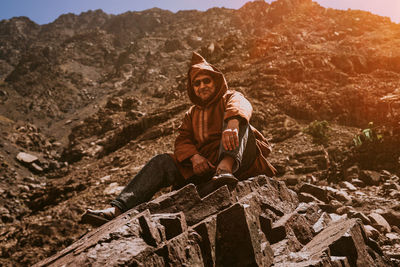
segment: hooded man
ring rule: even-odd
[[[155,193],[163,187],[171,185],[179,187],[189,183],[194,183],[197,187],[201,197],[226,184],[230,190],[234,189],[238,181],[262,174],[273,176],[276,172],[275,168],[266,159],[271,150],[268,142],[263,135],[249,124],[252,112],[252,107],[250,103],[241,93],[228,89],[227,83],[223,74],[197,53],[193,53],[191,64],[188,74],[188,80],[187,91],[190,99],[194,105],[186,112],[179,130],[179,134],[175,142],[175,149],[174,154],[164,154],[158,155],[151,159],[123,190],[117,198],[111,202],[112,207],[104,210],[89,210],[82,216],[82,221],[94,224],[101,224],[138,205],[151,199]]]

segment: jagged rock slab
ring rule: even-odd
[[[134,209],[141,211],[149,209],[151,213],[173,213],[181,211],[185,214],[188,225],[193,225],[223,209],[231,205],[230,194],[226,186],[220,188],[212,193],[201,199],[194,185],[190,184],[181,189],[162,196],[150,202],[141,204]]]
[[[202,253],[203,261],[205,266],[214,266],[216,261],[216,254],[215,247],[217,235],[216,220],[216,215],[215,215],[201,222],[192,228],[200,235],[201,239],[200,245]]]
[[[251,212],[251,206],[237,203],[217,215],[217,235],[216,250],[217,266],[270,266],[273,261],[273,252],[268,242],[257,225],[257,215]]]
[[[114,266],[127,264],[172,265],[176,266],[185,265],[195,266],[206,264],[207,266],[224,265],[232,255],[233,250],[238,257],[236,261],[245,264],[250,263],[266,266],[272,265],[273,253],[268,242],[261,229],[259,221],[259,212],[263,206],[262,203],[269,199],[269,203],[279,202],[269,198],[268,194],[285,202],[291,201],[293,197],[287,188],[279,188],[285,185],[276,183],[271,179],[261,175],[242,186],[251,193],[241,199],[242,203],[235,204],[227,187],[222,187],[201,199],[198,194],[194,185],[190,184],[177,191],[172,192],[147,203],[141,205],[127,212],[99,228],[91,232],[75,243],[52,257],[41,262],[36,266],[83,265],[89,266],[104,265]],[[292,210],[291,206],[287,203],[286,209]],[[234,242],[238,236],[240,242]],[[280,191],[285,193],[280,197]],[[243,249],[244,242],[247,249]],[[118,257],[113,255],[118,252]],[[286,200],[284,195],[289,196]]]
[[[312,184],[305,183],[301,186],[300,191],[301,192],[302,192],[310,194],[318,199],[323,202],[328,203],[329,201],[328,193],[327,190],[324,189],[319,187]]]
[[[33,266],[103,266],[107,265],[112,266],[134,263],[134,258],[144,254],[148,254],[154,249],[151,245],[161,242],[161,238],[155,230],[151,230],[155,243],[147,244],[148,237],[142,238],[142,235],[148,235],[148,229],[141,229],[141,224],[143,227],[143,222],[139,223],[141,217],[148,223],[147,227],[153,228],[153,222],[151,220],[149,211],[145,211],[139,214],[131,212],[125,213],[117,218],[89,233],[73,244],[55,255]],[[155,263],[162,263],[162,259],[156,257],[152,257]]]
[[[294,191],[288,189],[284,183],[284,182],[274,180],[262,175],[241,182],[237,185],[236,189],[232,192],[232,202],[238,201],[245,202],[246,200],[251,198],[256,199],[262,209],[266,209],[270,210],[278,216],[291,212],[295,210],[299,203],[298,197]],[[275,200],[279,199],[279,201]]]
[[[153,254],[148,255],[148,257],[141,259],[136,266],[154,266],[153,264],[149,264],[149,260],[158,255],[162,256],[163,262],[165,263],[159,266],[203,266],[203,261],[200,244],[201,240],[200,236],[193,230],[189,230],[176,237],[172,239],[159,249]]]
[[[199,196],[194,185],[190,184],[180,189],[138,206],[86,235],[78,241],[57,254],[37,264],[37,266],[205,266],[374,266],[369,264],[380,266],[388,266],[378,245],[373,241],[367,238],[360,221],[354,219],[335,222],[328,226],[330,221],[325,218],[316,236],[313,227],[324,215],[317,205],[299,204],[296,194],[281,183],[264,176],[259,176],[248,180],[240,182],[234,192],[229,192],[226,186],[222,187],[203,198]],[[276,239],[276,233],[282,234]]]
[[[275,266],[326,266],[325,264],[333,265],[332,260],[337,261],[337,258],[331,258],[334,257],[346,257],[347,261],[350,266],[391,266],[387,263],[386,263],[379,253],[375,251],[371,247],[367,245],[370,242],[367,238],[361,222],[356,219],[351,219],[349,220],[342,220],[332,224],[324,230],[298,252],[290,255],[283,261],[277,262]]]

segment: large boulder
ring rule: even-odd
[[[287,266],[295,264],[297,266],[318,266],[340,264],[344,266],[390,266],[376,243],[368,238],[360,221],[355,219],[339,221],[332,223],[328,215],[320,210],[317,205],[299,203],[296,194],[287,188],[285,184],[264,176],[259,176],[239,183],[233,192],[229,192],[225,185],[201,199],[194,185],[190,184],[180,189],[161,196],[151,201],[137,206],[97,229],[90,232],[73,244],[55,255],[35,265],[38,266],[104,266],[140,265],[159,266]]]

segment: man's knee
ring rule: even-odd
[[[175,163],[171,156],[165,153],[166,154],[159,154],[153,157],[149,162],[149,164],[154,165],[155,165],[164,169],[169,169],[174,166],[175,166]]]
[[[150,162],[153,164],[157,166],[157,167],[160,171],[164,171],[166,173],[174,173],[174,175],[178,175],[178,169],[173,159],[169,154],[165,153],[164,154],[160,154],[153,157]]]
[[[173,161],[172,157],[168,154],[166,153],[162,153],[164,154],[159,154],[155,156],[150,160],[153,161],[160,163],[170,163],[172,161],[173,163]]]

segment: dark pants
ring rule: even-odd
[[[184,180],[173,160],[168,154],[161,154],[152,158],[132,180],[127,185],[116,199],[111,202],[111,205],[117,207],[122,211],[126,211],[142,203],[150,200],[157,191],[164,187],[177,184],[178,182]],[[241,125],[239,133],[239,145],[235,150],[227,151],[223,148],[222,143],[220,146],[219,161],[227,154],[235,159],[233,174],[239,174],[249,168],[253,163],[256,157],[256,143],[254,135],[247,124]],[[187,183],[193,183],[197,184],[207,180],[211,179],[212,175],[207,175],[205,176],[195,176],[188,179]]]

